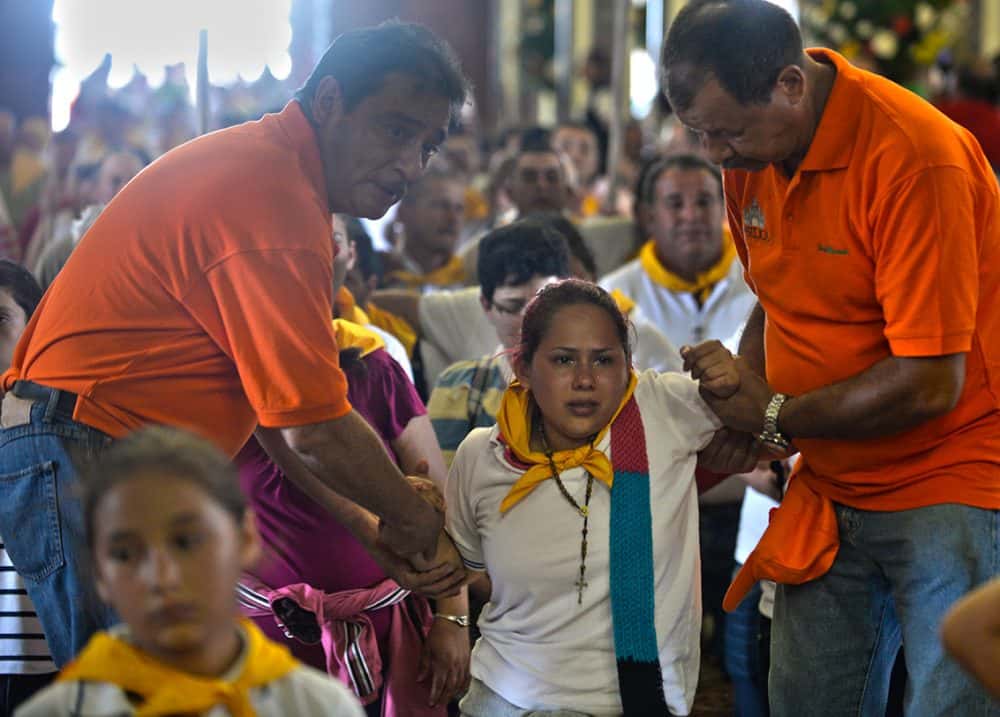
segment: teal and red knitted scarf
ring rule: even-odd
[[[649,464],[643,423],[634,394],[611,426],[611,457],[614,473],[611,496],[610,537],[610,592],[614,638],[620,693],[625,717],[651,717],[669,714],[664,695],[655,622],[655,594]]]

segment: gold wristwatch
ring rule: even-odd
[[[778,429],[778,418],[780,411],[788,396],[781,393],[775,393],[770,400],[765,410],[763,428],[757,439],[766,446],[780,452],[788,451],[790,442]]]

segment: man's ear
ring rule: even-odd
[[[488,312],[491,306],[491,302],[486,298],[484,294],[480,293],[479,298],[480,305],[484,312]]]
[[[796,105],[800,103],[806,92],[806,82],[804,70],[796,65],[789,65],[781,70],[778,77],[775,90],[779,92],[784,96],[787,103],[791,105]]]
[[[310,107],[313,121],[317,126],[321,126],[332,120],[339,119],[345,112],[342,90],[338,81],[331,74],[322,78],[316,87]]]

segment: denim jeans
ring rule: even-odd
[[[93,633],[113,624],[115,615],[96,599],[87,565],[77,469],[111,442],[108,436],[83,424],[68,419],[55,412],[55,401],[33,403],[30,423],[0,430],[0,531],[12,562],[23,579],[43,627],[54,662],[61,667],[82,648]]]
[[[884,716],[890,676],[898,647],[905,643],[905,663],[908,675],[904,698],[906,717],[952,717],[1000,715],[1000,708],[943,651],[938,630],[944,613],[961,596],[1000,573],[1000,512],[951,503],[895,512],[872,512],[836,505],[841,545],[831,571],[817,580],[800,585],[778,586],[772,629],[770,704],[773,717]]]
[[[767,676],[760,664],[760,642],[761,623],[765,618],[760,614],[758,606],[761,595],[760,583],[756,583],[734,611],[727,615],[725,625],[725,667],[733,685],[735,717],[768,717],[766,684]]]

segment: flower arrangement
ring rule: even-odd
[[[950,48],[961,38],[969,12],[966,0],[806,0],[802,5],[803,28],[815,40],[838,51],[854,63],[874,62],[874,68],[897,82],[905,83],[914,80],[915,71],[933,64],[941,51]]]

